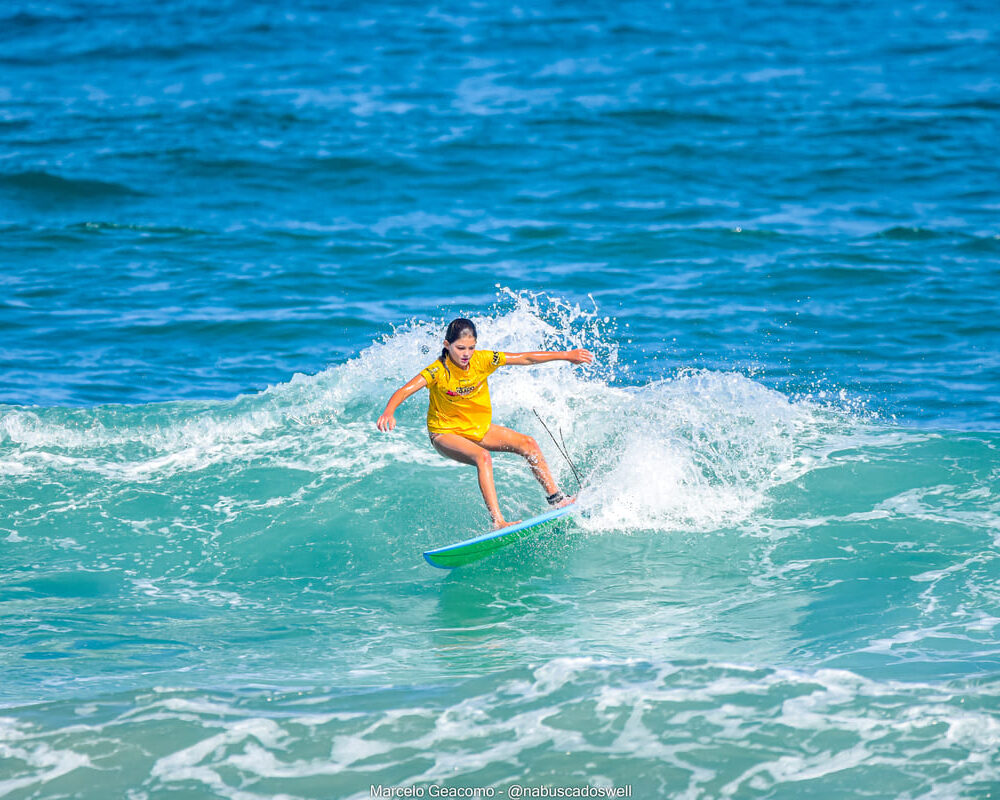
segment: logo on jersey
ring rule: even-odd
[[[452,397],[465,397],[474,393],[480,389],[483,384],[481,383],[475,385],[464,387],[460,387],[455,390],[446,390],[445,394]]]

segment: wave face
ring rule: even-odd
[[[437,4],[163,0],[155,4],[10,0],[0,7],[0,798],[153,799],[371,798],[371,787],[488,787],[505,797],[513,786],[633,787],[633,798],[982,800],[1000,787],[1000,322],[1000,91],[996,71],[1000,18],[990,3],[797,3]],[[490,381],[497,421],[536,437],[565,490],[578,485],[540,420],[565,444],[581,481],[573,520],[472,567],[445,574],[422,561],[421,551],[484,531],[488,519],[471,469],[439,458],[424,431],[425,395],[408,400],[391,435],[373,425],[391,392],[434,358],[449,319],[473,316],[485,349],[591,348],[596,364],[502,368]],[[543,492],[517,457],[494,459],[502,509],[512,520],[544,510]]]
[[[982,678],[996,671],[1000,551],[996,434],[905,429],[835,405],[788,397],[741,374],[690,370],[653,382],[623,386],[607,379],[619,356],[601,318],[575,307],[521,295],[513,307],[474,319],[490,346],[511,351],[587,345],[601,356],[600,366],[505,367],[490,380],[496,417],[538,438],[565,487],[574,480],[532,410],[565,440],[583,483],[573,524],[447,576],[424,565],[419,553],[487,526],[472,469],[439,459],[427,441],[419,398],[401,407],[397,431],[382,435],[372,424],[389,393],[435,356],[442,325],[411,322],[342,364],[234,400],[70,409],[8,407],[0,417],[0,461],[4,474],[3,572],[5,745],[14,766],[4,786],[79,790],[91,770],[111,767],[123,792],[140,773],[144,792],[187,790],[237,797],[247,781],[259,796],[365,796],[371,783],[505,784],[525,778],[551,784],[575,769],[647,794],[663,784],[693,795],[788,792],[803,782],[819,793],[867,785],[873,772],[913,796],[932,791],[956,794],[997,781],[995,686]],[[522,461],[496,457],[502,505],[510,517],[535,513],[543,497]],[[22,705],[41,692],[43,707]],[[948,754],[927,755],[945,740]]]

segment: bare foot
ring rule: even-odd
[[[495,531],[508,527],[515,525],[521,522],[523,520],[517,520],[515,521],[506,521],[494,522],[492,530]]]

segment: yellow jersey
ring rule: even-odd
[[[481,440],[491,424],[492,412],[487,377],[506,362],[506,354],[499,351],[477,351],[473,353],[467,370],[462,370],[448,359],[447,366],[438,359],[420,372],[427,380],[430,396],[427,417],[428,430],[432,433],[455,433],[476,441]]]

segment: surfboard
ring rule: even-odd
[[[536,534],[570,512],[575,504],[569,504],[505,528],[453,544],[423,552],[426,561],[433,566],[444,569],[450,569],[475,562],[527,536]]]

